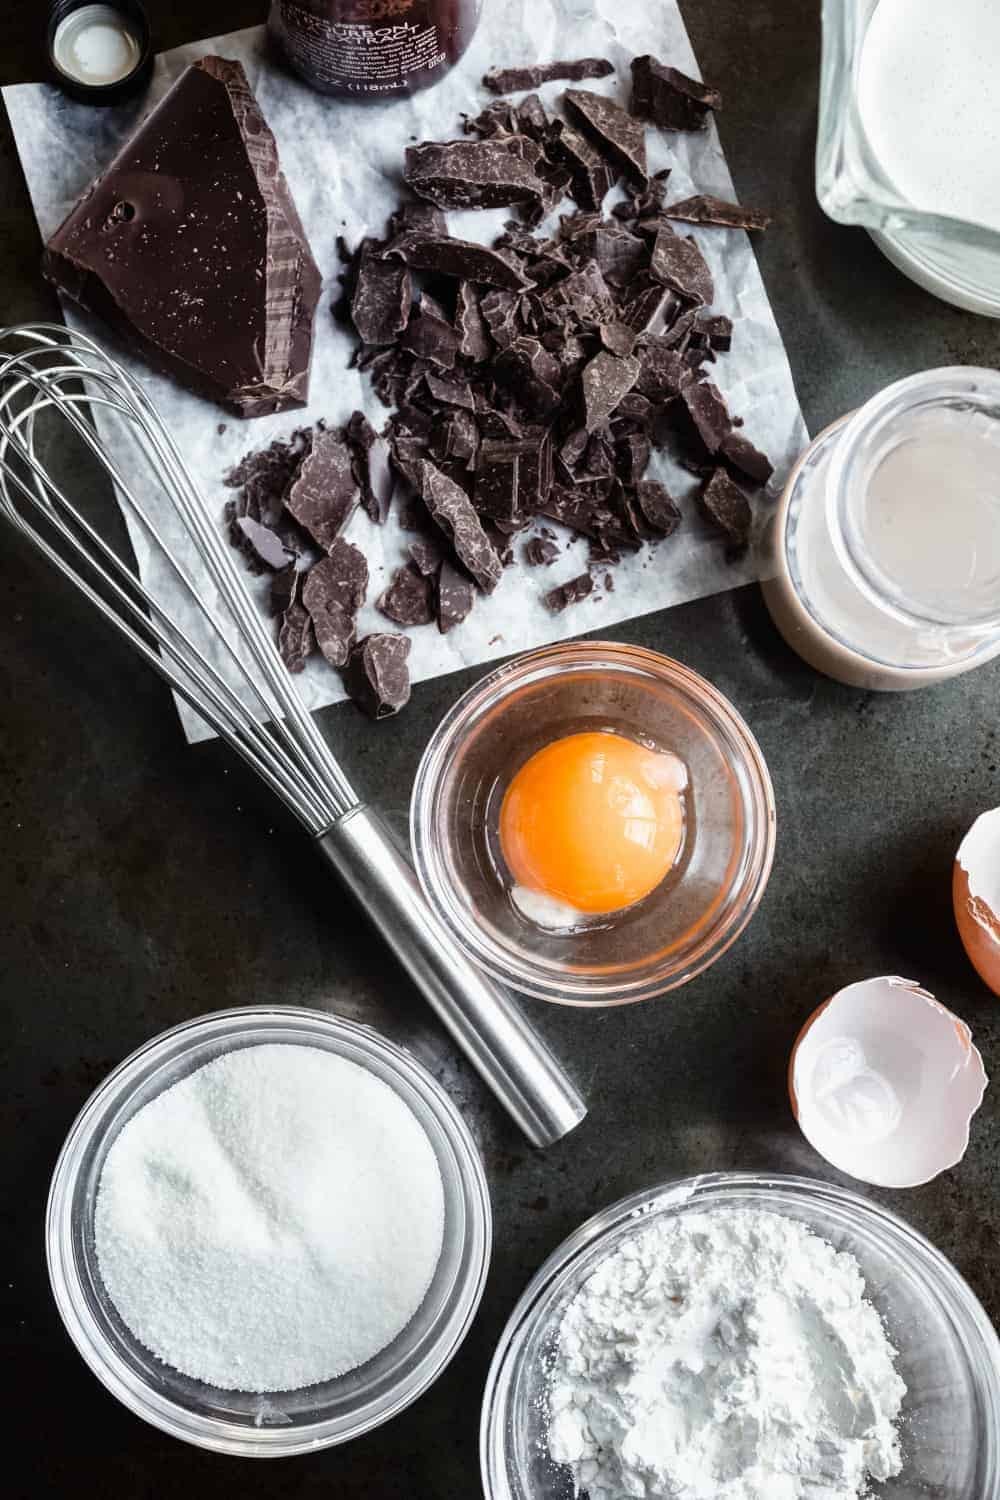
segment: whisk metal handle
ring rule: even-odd
[[[586,1105],[548,1048],[527,1022],[512,997],[474,966],[427,904],[413,870],[376,812],[363,804],[352,809],[316,840],[319,850],[356,897],[454,1039],[534,1146],[547,1147],[572,1130],[586,1114]]]

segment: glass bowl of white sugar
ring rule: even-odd
[[[383,1423],[414,1401],[441,1374],[470,1328],[484,1288],[492,1237],[489,1191],[478,1150],[457,1108],[420,1062],[370,1028],[323,1012],[291,1007],[251,1007],[204,1016],[158,1036],[125,1060],[94,1093],[72,1127],[53,1175],[45,1232],[51,1286],[68,1333],[92,1371],[129,1410],[172,1435],[208,1449],[240,1456],[290,1456],[347,1441]]]
[[[1000,1495],[1000,1341],[980,1303],[946,1258],[898,1216],[844,1187],[794,1176],[719,1173],[670,1183],[615,1203],[580,1227],[547,1260],[520,1298],[497,1348],[484,1397],[480,1439],[483,1485],[487,1500],[613,1500],[641,1494],[696,1500],[767,1495],[892,1500],[997,1500]]]

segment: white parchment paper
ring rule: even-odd
[[[129,366],[145,386],[185,454],[212,514],[220,519],[226,497],[220,478],[244,453],[321,416],[338,425],[359,407],[378,428],[386,416],[361,373],[347,368],[354,341],[329,315],[340,267],[334,243],[339,233],[353,246],[364,234],[379,234],[400,196],[404,149],[412,140],[457,137],[462,112],[475,114],[491,99],[479,83],[487,68],[593,55],[609,57],[617,74],[582,86],[628,101],[631,57],[648,52],[692,75],[699,71],[675,0],[487,0],[480,30],[461,63],[438,86],[408,99],[372,105],[347,103],[316,94],[272,65],[262,27],[181,48],[159,57],[150,93],[143,101],[106,111],[71,102],[51,85],[18,85],[3,91],[42,236],[48,238],[142,117],[193,59],[211,52],[241,61],[279,146],[281,162],[326,284],[317,316],[309,409],[246,422],[233,418],[134,361]],[[549,569],[510,568],[491,599],[479,599],[469,620],[444,638],[433,625],[412,630],[411,673],[420,680],[736,586],[757,576],[752,554],[734,565],[724,557],[724,545],[683,501],[695,482],[661,455],[654,455],[648,477],[662,478],[681,499],[685,523],[667,543],[624,560],[614,572],[614,586],[555,617],[542,604],[542,594],[586,567],[585,543],[573,541]],[[746,422],[746,433],[777,466],[771,490],[779,487],[808,440],[784,349],[747,236],[740,231],[694,230],[715,278],[717,308],[735,319],[733,350],[713,367],[711,376]],[[732,198],[733,187],[714,125],[702,134],[647,132],[650,171],[671,166],[668,200],[703,191]],[[373,604],[405,552],[408,537],[393,520],[379,529],[359,510],[346,533],[368,555],[371,571],[370,599],[359,619],[359,634],[390,627]],[[204,635],[203,623],[181,603],[179,584],[139,529],[130,530],[145,585],[165,597],[197,639]],[[305,703],[315,709],[345,696],[338,674],[317,656],[298,680]],[[510,210],[450,214],[452,233],[490,243]],[[66,321],[102,340],[101,328],[74,305],[64,304]],[[178,703],[189,741],[211,734],[200,718]],[[551,112],[567,84],[556,82],[539,90]],[[263,594],[266,585],[247,576],[247,586]],[[725,92],[729,79],[710,80]]]

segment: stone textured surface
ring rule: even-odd
[[[9,1495],[145,1500],[170,1494],[314,1497],[444,1500],[478,1494],[477,1432],[481,1391],[493,1347],[516,1296],[543,1258],[582,1219],[625,1192],[677,1175],[722,1168],[775,1169],[834,1177],[798,1134],[785,1103],[785,1067],[792,1038],[812,1007],[841,983],[893,970],[922,981],[969,1021],[992,1069],[1000,1071],[1000,1007],[965,962],[950,915],[950,866],[959,836],[978,811],[998,802],[1000,665],[909,698],[865,695],[820,679],[784,649],[752,588],[636,622],[616,634],[677,656],[712,679],[746,714],[772,766],[779,809],[778,863],[763,905],[746,935],[706,976],[655,1003],[600,1014],[533,1005],[531,1013],[572,1067],[590,1101],[591,1116],[578,1133],[543,1157],[527,1151],[443,1041],[399,971],[313,864],[296,826],[219,747],[186,748],[167,692],[7,533],[0,552],[0,985],[6,1007],[2,1090],[4,1358],[14,1382],[6,1413],[16,1438],[5,1476]],[[364,1441],[281,1465],[237,1464],[174,1442],[126,1413],[88,1373],[64,1333],[48,1293],[41,1238],[47,1181],[65,1132],[90,1091],[126,1053],[158,1031],[214,1007],[278,1000],[328,1008],[371,1021],[413,1046],[447,1082],[476,1129],[489,1165],[498,1234],[487,1295],[471,1335],[444,1377],[416,1406]],[[942,306],[895,273],[860,231],[833,226],[818,211],[811,188],[818,50],[817,9],[798,0],[682,2],[705,76],[725,90],[722,134],[739,194],[777,216],[757,249],[813,431],[891,379],[932,364],[998,363],[999,325]],[[925,1231],[967,1277],[995,1319],[1000,1319],[1000,1087],[994,1088],[974,1126],[971,1148],[960,1169],[918,1191],[876,1195]],[[349,705],[329,713],[325,724],[369,794],[402,823],[406,789],[430,729],[474,673],[417,687],[404,724],[368,725]],[[53,317],[56,303],[38,274],[39,244],[6,122],[0,122],[0,322]],[[191,0],[149,0],[160,47],[263,19],[265,5],[218,0],[208,24]],[[18,0],[0,13],[0,82],[40,76],[38,5]]]

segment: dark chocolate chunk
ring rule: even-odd
[[[465,118],[463,125],[464,134],[476,134],[483,138],[491,138],[497,135],[510,135],[518,133],[519,127],[518,113],[510,100],[502,99],[491,103],[474,118]]]
[[[543,304],[554,313],[563,307],[579,321],[598,324],[615,320],[615,299],[595,261],[589,260],[579,269],[546,290],[542,298]]]
[[[671,535],[681,523],[681,513],[672,497],[663,485],[655,481],[642,481],[636,485],[636,497],[644,520],[654,531],[665,537]]]
[[[407,660],[412,646],[409,638],[398,633],[384,632],[369,635],[354,645],[344,676],[347,688],[354,701],[373,719],[379,720],[397,713],[409,700],[411,688]]]
[[[519,104],[516,112],[517,130],[540,143],[545,139],[549,124],[549,119],[538,95],[530,92]]]
[[[438,576],[437,595],[437,609],[438,627],[441,634],[446,634],[466,619],[475,604],[475,589],[469,579],[445,557]]]
[[[564,164],[571,174],[570,190],[575,201],[584,209],[599,211],[605,196],[615,181],[615,173],[600,154],[581,133],[562,120],[552,122],[547,141],[549,156]]]
[[[697,317],[691,329],[690,344],[696,348],[705,348],[715,352],[727,352],[731,349],[733,324],[729,317],[720,314]]]
[[[436,401],[449,405],[464,408],[471,412],[475,412],[475,402],[471,387],[468,382],[459,378],[442,376],[432,371],[428,371],[424,378],[429,391]]]
[[[352,467],[355,480],[361,490],[361,504],[374,524],[384,524],[389,511],[394,487],[394,479],[390,461],[390,450],[387,441],[376,434],[362,412],[355,411],[345,427],[345,435],[353,450]]]
[[[293,554],[287,550],[277,533],[248,516],[237,517],[235,523],[258,559],[267,567],[276,571],[284,569],[293,559]]]
[[[695,195],[663,208],[659,211],[666,218],[701,225],[758,231],[766,230],[771,221],[771,216],[758,211],[745,208],[710,195]]]
[[[289,602],[281,618],[278,635],[278,649],[284,663],[289,671],[296,674],[302,671],[315,646],[315,640],[312,619],[299,599],[301,574],[294,578]]]
[[[269,608],[272,616],[279,617],[285,614],[295,599],[298,587],[298,574],[294,563],[290,563],[272,576],[269,598]]]
[[[501,563],[468,496],[462,488],[429,461],[423,460],[420,465],[420,491],[428,512],[450,542],[458,558],[485,593],[492,593],[499,581],[502,573]]]
[[[544,603],[552,613],[561,613],[569,606],[580,602],[593,592],[594,582],[589,572],[582,574],[555,588],[544,596]]]
[[[482,363],[490,357],[492,346],[487,326],[480,309],[479,294],[475,286],[464,280],[458,287],[455,321],[454,325],[459,337],[459,352],[461,356],[475,363]]]
[[[651,455],[651,444],[649,438],[643,433],[630,433],[617,443],[615,450],[618,475],[624,484],[634,486],[642,479]]]
[[[360,252],[356,281],[351,302],[351,316],[360,338],[366,344],[378,346],[392,344],[409,322],[412,299],[412,286],[408,266],[398,260],[386,260],[367,243]]]
[[[417,314],[410,318],[408,325],[400,340],[401,347],[413,354],[419,359],[424,359],[442,369],[453,369],[458,350],[459,337],[450,321],[444,316],[439,306],[428,294],[423,293]]]
[[[560,554],[560,550],[557,544],[552,540],[540,537],[534,537],[525,546],[522,553],[525,564],[532,567],[543,566],[549,566]]]
[[[442,563],[444,554],[439,546],[430,537],[419,537],[410,543],[408,549],[411,561],[420,573],[426,577],[432,577],[436,574]]]
[[[498,522],[514,522],[523,516],[533,514],[544,500],[552,481],[550,440],[547,433],[539,437],[507,440],[487,439],[481,444],[477,462],[474,501],[477,510],[481,515]]]
[[[641,347],[641,362],[637,385],[638,391],[657,404],[674,399],[693,379],[693,374],[685,363],[681,354],[662,337],[649,336]]]
[[[767,484],[773,473],[773,466],[765,454],[761,452],[743,435],[731,430],[723,438],[719,446],[719,453],[729,467],[736,470],[743,476],[757,485]]]
[[[527,137],[512,136],[507,138],[475,141],[426,142],[406,148],[404,179],[415,192],[445,209],[473,207],[496,207],[538,203],[542,195],[539,179],[534,168],[540,154],[538,146]]]
[[[386,259],[398,257],[411,267],[480,284],[519,290],[531,285],[522,275],[514,262],[501,251],[487,248],[477,243],[448,236],[437,237],[409,234],[391,243],[384,253]]]
[[[579,123],[597,144],[602,153],[619,167],[629,178],[638,181],[644,188],[648,181],[646,160],[645,131],[642,124],[608,97],[583,90],[567,90],[562,98],[572,119]]]
[[[624,230],[603,224],[587,232],[582,238],[582,247],[597,263],[607,283],[615,287],[626,288],[648,261],[648,249],[642,239]]]
[[[306,573],[302,591],[303,604],[314,618],[328,605],[335,604],[351,616],[356,615],[364,604],[369,578],[368,565],[364,555],[357,546],[339,537],[333,544],[327,557],[320,560]]]
[[[710,270],[693,238],[679,236],[667,224],[660,224],[651,256],[650,271],[655,278],[690,301],[700,305],[710,304],[714,297],[714,286]]]
[[[634,115],[651,121],[662,128],[683,131],[701,130],[706,127],[709,113],[722,107],[721,93],[663,63],[648,54],[633,59],[631,66],[633,85],[631,108]]]
[[[354,478],[350,448],[335,429],[316,431],[311,446],[285,496],[286,508],[324,550],[329,550],[354,513],[359,500],[359,490]]]
[[[717,468],[704,485],[700,493],[699,500],[702,509],[725,533],[737,547],[742,548],[748,544],[752,525],[752,509],[747,495],[723,468]]]
[[[44,272],[71,298],[91,309],[151,363],[197,393],[248,419],[304,405],[307,400],[313,319],[322,283],[279,163],[277,146],[238,63],[209,55],[187,68],[48,242]]]
[[[517,336],[517,319],[520,303],[520,298],[510,292],[495,290],[483,295],[479,305],[481,315],[492,339],[498,348],[507,348]]]
[[[545,417],[556,409],[559,403],[560,366],[557,360],[536,338],[518,337],[510,346],[499,353],[493,363],[493,372],[497,383],[507,388],[521,407],[533,417]]]
[[[385,615],[396,623],[405,626],[415,626],[428,623],[435,617],[432,603],[433,589],[433,580],[410,562],[396,570],[390,584],[377,601],[376,607]]]
[[[710,455],[717,453],[723,441],[732,429],[732,420],[722,393],[710,381],[688,382],[681,393],[684,404],[705,449]]]
[[[622,358],[602,350],[592,358],[583,371],[582,380],[586,430],[592,432],[609,418],[621,400],[635,384],[640,370],[640,361],[630,356]]]
[[[628,296],[621,306],[620,319],[637,332],[661,333],[670,324],[681,305],[677,294],[644,272],[634,280],[628,289]]]
[[[495,94],[507,94],[538,88],[543,84],[554,80],[581,81],[611,76],[615,69],[608,59],[594,58],[585,58],[572,61],[560,61],[517,68],[493,68],[483,78],[482,83],[487,90]]]
[[[474,418],[468,411],[461,409],[452,409],[444,411],[435,421],[430,447],[432,454],[442,464],[452,460],[471,467],[475,462],[479,442],[478,431]]]

